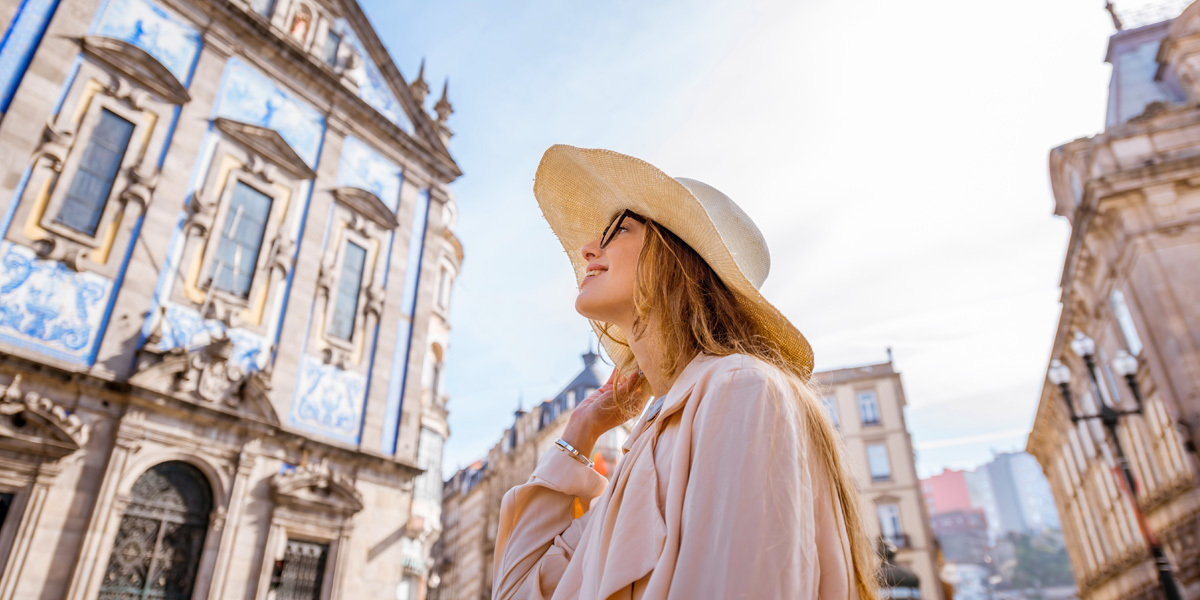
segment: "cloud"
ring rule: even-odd
[[[1027,435],[1030,431],[1026,428],[1015,428],[1006,430],[981,434],[917,443],[914,446],[919,450],[926,450],[959,446],[970,444],[978,444],[984,442],[1003,440],[1007,440],[1014,437]]]

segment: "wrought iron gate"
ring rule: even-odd
[[[319,600],[329,545],[292,540],[288,540],[284,558],[277,562],[271,587],[276,591],[276,600]]]
[[[180,462],[166,462],[151,468],[134,483],[130,502],[122,518],[99,595],[100,600],[183,600],[191,597],[212,506],[211,490],[204,475],[193,466]]]

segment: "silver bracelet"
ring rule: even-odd
[[[555,447],[562,451],[575,460],[589,468],[594,468],[594,462],[583,455],[566,441],[560,438],[555,441]]]

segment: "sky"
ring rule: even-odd
[[[890,346],[906,391],[907,417],[921,476],[986,463],[995,452],[1023,450],[1037,404],[1060,309],[1058,284],[1070,226],[1054,215],[1047,168],[1051,148],[1102,129],[1110,68],[1103,60],[1112,23],[1100,0],[924,1],[743,0],[471,1],[360,0],[401,72],[410,79],[424,57],[431,106],[449,77],[451,151],[465,174],[451,186],[459,206],[458,232],[466,257],[451,300],[452,328],[445,373],[452,431],[443,455],[445,476],[483,456],[512,421],[512,411],[555,395],[582,367],[580,356],[595,340],[573,306],[575,283],[567,258],[538,211],[531,189],[540,154],[554,143],[607,148],[645,159],[672,175],[701,179],[730,195],[761,227],[772,252],[772,270],[762,291],[811,340],[818,370],[885,361]]]

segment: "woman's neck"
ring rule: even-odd
[[[678,377],[679,373],[668,374],[668,366],[661,350],[658,338],[654,331],[652,326],[648,326],[635,337],[632,328],[623,328],[628,334],[630,349],[649,385],[651,396],[660,397],[667,393]],[[690,361],[691,357],[683,363]]]

